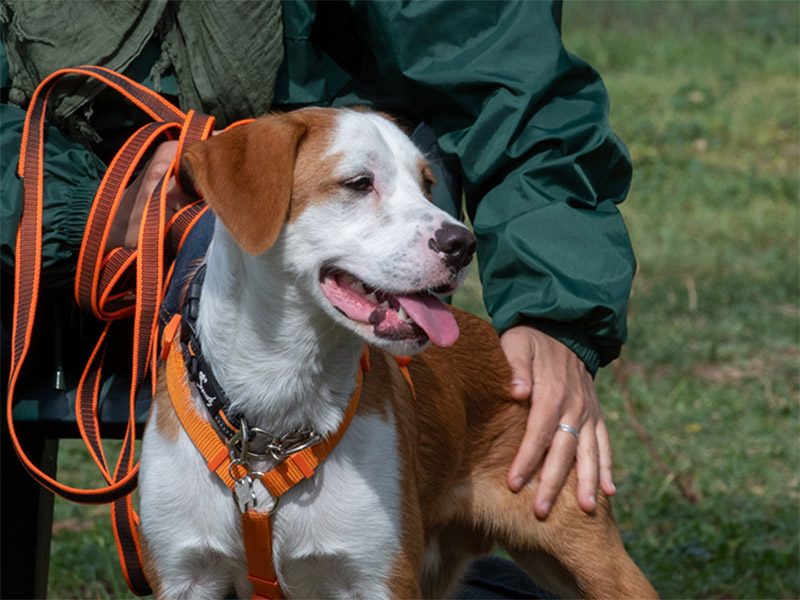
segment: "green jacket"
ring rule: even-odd
[[[626,338],[626,310],[635,264],[627,230],[616,205],[627,196],[632,169],[626,148],[609,127],[607,93],[597,72],[564,50],[560,37],[561,5],[556,2],[287,2],[283,4],[284,56],[274,90],[274,107],[287,108],[312,104],[336,105],[369,104],[400,115],[412,123],[427,122],[443,155],[455,157],[468,212],[478,239],[478,255],[486,305],[498,331],[525,321],[545,331],[572,347],[592,372],[615,358]],[[52,181],[46,183],[47,194],[58,198],[51,221],[60,232],[48,251],[44,271],[51,285],[69,282],[74,266],[68,259],[79,243],[81,218],[104,167],[100,160],[54,133],[46,159]],[[13,226],[18,218],[19,183],[13,173],[21,110],[2,106],[2,257],[4,268],[13,263]],[[459,208],[453,201],[446,208],[455,214]]]

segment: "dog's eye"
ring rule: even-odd
[[[435,184],[436,186],[436,181],[431,170],[428,166],[425,166],[422,171],[422,182],[423,192],[426,198],[432,201],[432,189]]]
[[[373,177],[365,175],[361,175],[343,182],[344,187],[356,192],[365,193],[370,192],[373,188]]]
[[[432,197],[432,189],[436,182],[430,179],[425,179],[423,182],[423,188],[425,196],[429,199]]]

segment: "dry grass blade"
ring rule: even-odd
[[[651,437],[639,419],[634,409],[628,384],[628,376],[624,368],[623,360],[620,356],[613,364],[613,372],[621,394],[626,411],[630,417],[637,434],[660,470],[664,473],[668,481],[674,483],[684,498],[692,504],[700,503],[701,496],[690,488],[667,464],[655,447]]]

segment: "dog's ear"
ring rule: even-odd
[[[231,129],[222,134],[194,144],[185,151],[182,166],[189,171],[197,188],[242,249],[251,254],[259,254],[267,250],[275,241],[288,214],[293,182],[294,167],[299,143],[306,131],[306,126],[301,122],[287,119],[280,115],[270,115]]]

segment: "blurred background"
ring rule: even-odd
[[[800,148],[800,4],[794,0],[641,1],[566,0],[562,32],[566,47],[601,72],[611,95],[611,125],[629,147],[634,163],[633,187],[622,208],[640,264],[629,315],[629,340],[619,361],[598,373],[597,386],[614,447],[616,494],[613,507],[628,550],[664,598],[800,598]],[[76,506],[57,499],[49,587],[50,598],[131,598],[117,564],[107,507]],[[76,485],[97,482],[80,440],[61,441],[58,477]],[[454,301],[478,313],[483,312],[477,275]]]

